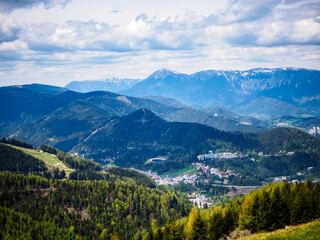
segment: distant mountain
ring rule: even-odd
[[[33,83],[35,84],[20,85],[12,86],[18,88],[26,89],[37,92],[41,94],[44,94],[48,96],[52,96],[63,92],[68,91],[68,89],[60,87],[48,85],[38,84]]]
[[[234,111],[245,116],[253,116],[259,119],[269,119],[285,115],[296,116],[303,117],[312,116],[312,113],[307,108],[299,107],[289,103],[276,99],[262,96],[257,98],[244,103],[244,104],[235,108]],[[254,110],[254,114],[252,113]]]
[[[314,70],[291,68],[286,68],[266,69],[263,68],[244,71],[216,71],[214,70],[204,71],[189,75],[179,73],[165,69],[158,70],[147,78],[121,93],[128,95],[139,96],[158,95],[175,99],[187,105],[201,109],[216,106],[222,106],[241,114],[264,119],[269,119],[273,117],[285,115],[289,113],[295,116],[302,116],[307,114],[316,115],[320,114],[320,71]],[[277,110],[274,114],[274,108],[269,104],[277,106]]]
[[[141,80],[137,79],[117,78],[108,78],[106,79],[93,80],[81,81],[73,81],[66,85],[65,88],[66,88],[73,91],[84,93],[94,91],[104,91],[119,92],[128,89]]]
[[[129,97],[109,92],[99,92],[79,93],[49,86],[29,85],[25,86],[13,86],[0,88],[0,114],[2,117],[0,120],[0,135],[5,137],[14,136],[31,142],[37,146],[41,144],[50,144],[61,148],[65,151],[69,151],[72,146],[65,143],[64,141],[82,141],[92,132],[103,126],[110,117],[117,117],[126,115],[135,111],[141,108],[145,108],[151,110],[161,117],[169,121],[194,122],[208,125],[222,130],[255,132],[264,130],[266,125],[260,124],[247,125],[225,118],[215,117],[209,114],[186,106],[177,102],[173,105],[174,100],[169,100],[162,97],[162,102],[166,102],[167,104],[162,103],[149,99]],[[59,141],[60,145],[56,145]]]
[[[175,99],[161,96],[155,96],[151,95],[149,96],[145,96],[144,98],[153,100],[173,107],[178,107],[182,108],[189,107],[189,106],[184,104],[180,102]]]
[[[0,136],[7,136],[11,132],[18,126],[25,124],[32,123],[55,109],[59,107],[66,102],[68,98],[65,98],[61,101],[54,101],[56,95],[63,94],[67,89],[52,86],[36,84],[32,84],[30,85],[12,86],[0,88]],[[52,99],[52,101],[48,101],[48,99]]]

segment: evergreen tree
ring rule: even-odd
[[[272,222],[273,220],[270,213],[270,196],[268,192],[264,189],[263,188],[260,194],[260,201],[258,213],[257,230],[257,231],[268,230],[271,228]]]
[[[227,233],[227,228],[225,220],[221,212],[220,211],[216,211],[218,212],[215,212],[211,218],[210,217],[209,224],[208,233],[209,239],[216,240],[220,239],[223,235]]]
[[[288,207],[286,203],[282,198],[280,190],[279,185],[274,187],[271,194],[270,205],[270,217],[273,221],[270,230],[273,230],[285,227],[289,222],[288,219],[288,211],[289,211]]]

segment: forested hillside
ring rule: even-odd
[[[0,176],[0,219],[1,223],[0,230],[1,238],[48,239],[64,238],[75,239],[113,239],[117,237],[121,239],[141,239],[152,224],[159,224],[163,226],[168,220],[186,216],[191,208],[191,204],[185,197],[165,188],[157,188],[153,180],[135,171],[126,169],[112,168],[102,171],[100,165],[88,160],[71,156],[52,147],[43,145],[41,149],[46,152],[55,155],[64,163],[75,168],[76,171],[72,172],[67,180],[59,181],[53,179],[60,178],[59,171],[49,171],[42,160],[34,157],[21,150],[17,149],[11,145],[0,143],[0,152],[1,167]],[[2,139],[6,142],[22,143],[18,140]]]

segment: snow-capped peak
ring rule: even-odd
[[[151,75],[150,77],[157,79],[157,78],[161,78],[165,77],[169,75],[176,74],[180,74],[179,72],[171,70],[165,68],[161,68],[163,69],[158,70]]]

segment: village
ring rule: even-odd
[[[193,204],[203,208],[204,207],[208,207],[214,205],[214,201],[204,193],[203,186],[209,186],[222,187],[226,189],[226,192],[231,192],[228,194],[246,194],[253,190],[261,187],[267,184],[267,182],[262,182],[261,184],[253,186],[248,186],[232,185],[229,180],[236,178],[244,179],[248,177],[228,168],[225,172],[217,168],[206,165],[204,160],[209,159],[225,159],[243,157],[249,157],[239,153],[228,153],[230,152],[214,153],[210,150],[209,153],[197,156],[198,161],[191,164],[196,171],[192,174],[184,174],[174,177],[167,175],[161,176],[150,171],[146,174],[155,181],[157,185],[176,185],[182,182],[182,183],[191,185],[199,189],[189,194],[190,200]],[[268,182],[274,182],[289,181],[289,177],[291,178],[290,182],[295,183],[300,182],[294,178],[297,177],[301,177],[306,173],[298,172],[292,176],[284,176],[274,177],[268,180]],[[262,153],[264,152],[259,152],[257,156],[268,156]],[[312,166],[306,170],[309,172],[313,170]],[[294,152],[289,152],[285,155],[292,155]],[[254,162],[256,159],[252,157],[250,160]],[[213,192],[210,188],[208,192]]]

